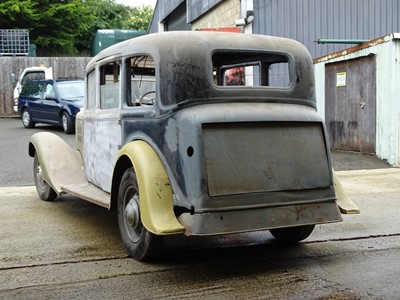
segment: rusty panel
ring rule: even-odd
[[[285,122],[272,122],[268,123],[254,124],[249,123],[207,124],[203,125],[203,138],[209,194],[210,196],[247,193],[296,190],[319,188],[325,188],[330,186],[330,174],[323,133],[321,124],[317,123]]]
[[[376,61],[375,56],[369,56],[325,65],[325,99],[326,103],[325,116],[326,124],[328,129],[331,148],[337,150],[355,151],[363,153],[375,154],[376,118]],[[343,73],[345,73],[345,83],[344,80]],[[340,72],[343,76],[339,76]]]

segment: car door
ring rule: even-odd
[[[55,84],[52,82],[46,82],[43,87],[41,113],[43,120],[47,120],[47,121],[52,123],[56,123],[59,121],[60,103],[59,97],[56,88]]]
[[[111,62],[105,65],[100,66],[98,70],[100,74],[100,85],[98,89],[96,78],[96,73],[94,70],[88,74],[87,81],[87,103],[84,112],[84,155],[85,175],[88,180],[105,191],[110,192],[113,169],[121,143],[120,103],[120,99],[121,89],[119,77],[119,64],[116,62]]]
[[[32,87],[30,94],[27,98],[27,106],[28,106],[31,113],[31,116],[34,121],[40,120],[43,118],[42,109],[42,101],[43,103],[42,96],[44,87],[44,83],[40,81],[36,81],[38,82],[33,82]]]

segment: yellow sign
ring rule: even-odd
[[[346,72],[341,72],[337,73],[337,82],[336,86],[338,87],[342,86],[346,86]]]

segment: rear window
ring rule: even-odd
[[[22,87],[22,89],[20,95],[21,96],[30,96],[30,95],[32,88],[32,83],[28,83],[26,84]]]
[[[212,57],[213,67],[213,73],[214,83],[218,86],[260,86],[276,88],[289,88],[291,84],[289,68],[290,60],[288,56],[280,53],[257,52],[225,51],[222,50],[214,52]]]

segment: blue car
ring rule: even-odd
[[[22,119],[23,127],[30,128],[34,127],[36,123],[42,123],[54,125],[62,127],[65,133],[69,134],[75,132],[75,119],[76,115],[84,104],[84,80],[34,80],[24,85],[22,90],[18,99],[18,112]]]

